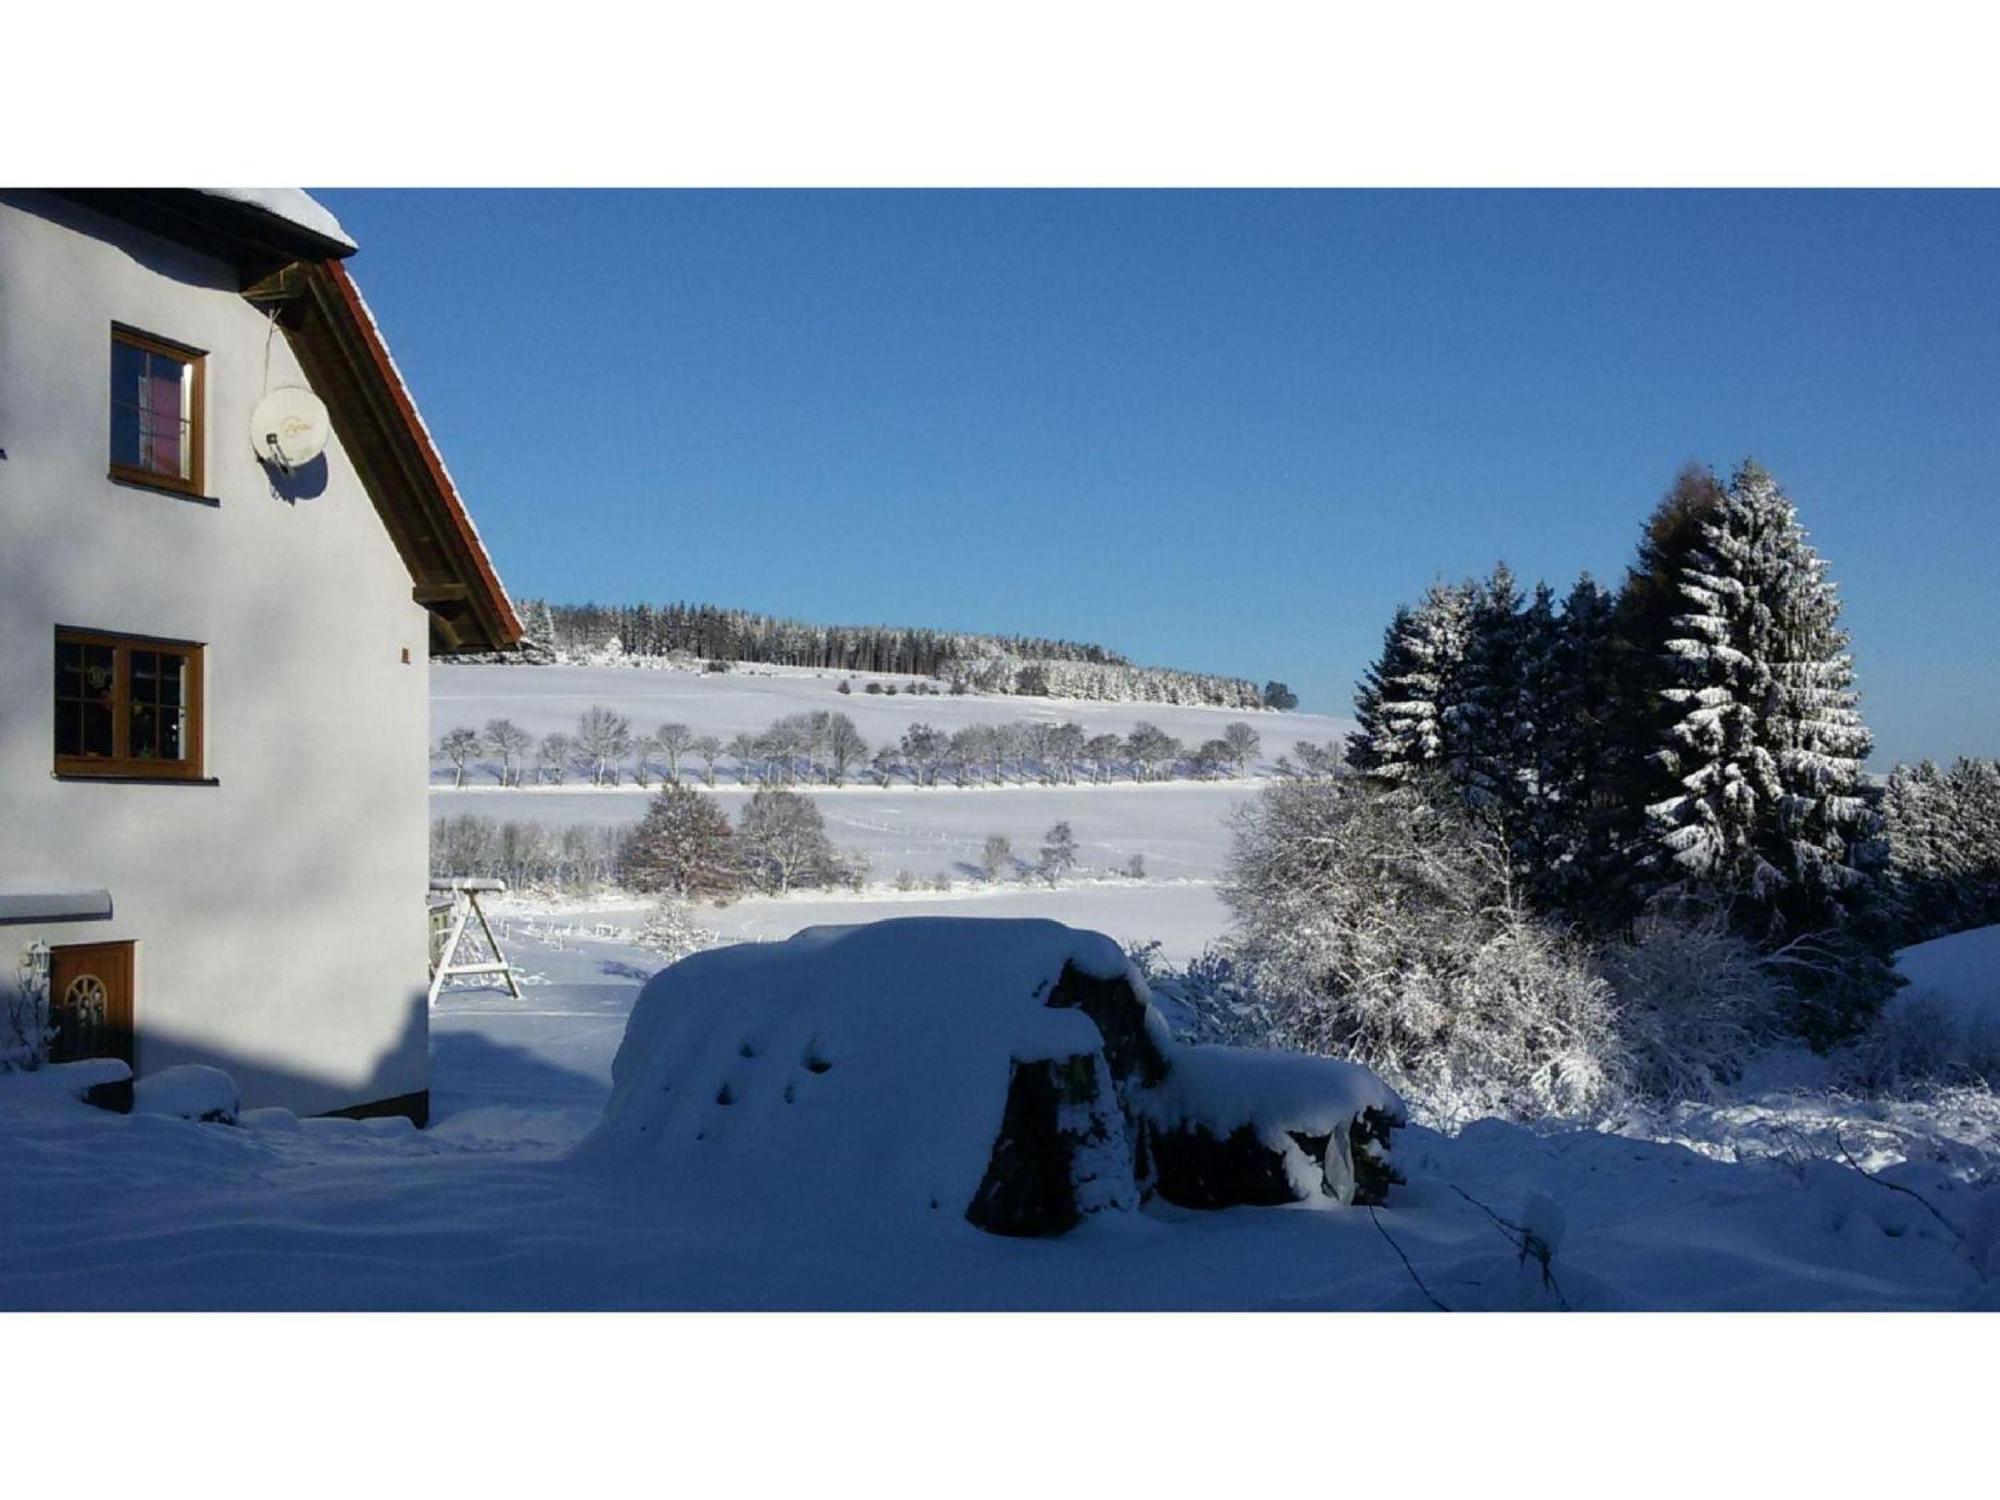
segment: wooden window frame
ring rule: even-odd
[[[114,651],[112,695],[112,738],[113,756],[53,754],[53,770],[57,776],[92,779],[202,782],[205,777],[205,645],[188,641],[59,626],[54,631],[53,643],[108,647]],[[180,761],[130,755],[130,655],[134,650],[178,654],[188,661],[186,693],[186,754]],[[56,679],[55,649],[52,645],[49,681],[53,705]]]
[[[111,324],[112,345],[123,344],[148,353],[188,363],[192,369],[192,390],[187,444],[189,451],[188,477],[123,464],[111,459],[108,476],[115,481],[197,497],[205,497],[206,403],[206,352],[117,322]]]

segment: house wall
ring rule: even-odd
[[[42,193],[0,191],[0,683],[0,882],[108,887],[111,920],[0,925],[0,985],[23,945],[137,940],[137,1071],[202,1060],[233,1073],[248,1105],[282,1104],[304,1114],[350,1107],[426,1090],[427,616],[411,599],[411,579],[336,438],[317,479],[307,472],[281,497],[249,449],[250,410],[268,383],[307,385],[284,341],[238,293],[235,269]],[[214,785],[65,781],[53,776],[53,630],[57,624],[199,641],[206,646],[206,771]],[[110,330],[114,320],[207,351],[206,504],[108,479]]]

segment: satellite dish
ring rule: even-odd
[[[280,387],[266,392],[253,411],[250,427],[251,444],[258,459],[286,473],[311,462],[323,452],[330,436],[330,421],[324,404],[311,391],[298,387]]]

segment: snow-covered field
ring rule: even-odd
[[[580,715],[594,704],[609,707],[629,717],[636,732],[651,733],[667,722],[685,723],[696,735],[711,734],[726,742],[737,733],[760,733],[780,717],[817,710],[845,712],[872,747],[895,741],[915,721],[949,732],[971,725],[1033,720],[1079,723],[1089,735],[1129,732],[1137,722],[1148,722],[1191,745],[1220,736],[1231,722],[1246,721],[1260,734],[1267,762],[1302,739],[1319,742],[1342,737],[1354,727],[1347,718],[1305,713],[1084,701],[1019,696],[875,695],[863,690],[871,679],[906,686],[916,678],[777,667],[745,667],[719,674],[622,666],[505,666],[434,664],[431,669],[432,739],[459,725],[479,730],[491,718],[508,717],[537,737],[553,731],[572,732]],[[855,684],[851,695],[836,691],[844,677]]]
[[[1984,1092],[1891,1107],[1819,1093],[1761,1095],[1611,1130],[1479,1123],[1452,1138],[1411,1126],[1398,1137],[1398,1163],[1409,1180],[1385,1210],[1237,1209],[1207,1215],[1160,1208],[1098,1216],[1058,1241],[1000,1240],[945,1214],[921,1235],[854,1215],[750,1235],[724,1207],[659,1180],[621,1182],[577,1169],[565,1154],[599,1119],[624,1021],[655,960],[574,913],[531,920],[517,908],[508,937],[529,980],[519,1001],[489,989],[447,991],[433,1019],[435,1125],[421,1134],[399,1122],[298,1121],[266,1110],[238,1127],[90,1110],[18,1076],[0,1081],[0,1307],[241,1308],[1431,1308],[1950,1308],[1999,1306],[2000,1115]],[[1555,1245],[1546,1282],[1487,1213],[1532,1224]]]
[[[894,739],[915,720],[943,729],[1032,718],[1081,722],[1089,733],[1126,732],[1143,719],[1190,744],[1219,736],[1230,722],[1248,720],[1263,739],[1263,760],[1247,780],[1065,786],[804,788],[818,803],[836,847],[867,860],[869,889],[860,898],[832,894],[776,902],[752,899],[702,919],[728,936],[779,938],[808,925],[910,914],[1049,916],[1135,942],[1158,940],[1167,959],[1184,961],[1224,931],[1228,914],[1212,888],[1228,857],[1228,814],[1256,795],[1259,773],[1300,739],[1323,744],[1344,737],[1352,723],[1330,716],[1011,697],[871,695],[860,689],[868,674],[851,674],[858,690],[847,696],[834,691],[845,674],[776,667],[709,674],[615,666],[506,667],[438,665],[432,671],[432,731],[508,717],[535,734],[573,729],[577,716],[595,703],[614,708],[647,732],[673,720],[721,738],[764,729],[777,718],[820,708],[848,713],[871,744]],[[459,790],[438,770],[430,798],[434,816],[468,814],[551,825],[624,826],[638,822],[651,793],[634,785],[504,787],[478,772]],[[1023,878],[1050,827],[1067,820],[1079,845],[1078,878],[1053,891]],[[988,835],[1008,837],[1018,863],[996,884],[984,881],[979,858]],[[896,878],[905,872],[927,886],[941,876],[954,883],[951,892],[896,890]],[[727,783],[711,792],[733,817],[751,792]],[[1145,862],[1143,881],[1124,875],[1135,854]]]

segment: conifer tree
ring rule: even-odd
[[[623,853],[626,884],[638,892],[664,892],[685,899],[728,895],[737,889],[739,877],[730,822],[718,804],[683,782],[669,782],[655,794]]]
[[[1449,719],[1459,691],[1459,677],[1466,650],[1469,618],[1476,593],[1474,585],[1435,583],[1415,609],[1399,609],[1386,638],[1383,653],[1362,685],[1356,711],[1363,728],[1349,739],[1348,761],[1362,772],[1385,781],[1407,782],[1437,768],[1447,757]]]
[[[1748,461],[1734,474],[1723,499],[1697,522],[1698,539],[1674,573],[1682,607],[1666,645],[1674,663],[1674,682],[1661,693],[1674,715],[1669,753],[1678,784],[1673,793],[1648,805],[1647,869],[1661,887],[1744,902],[1767,940],[1775,943],[1858,921],[1878,896],[1878,820],[1863,791],[1861,766],[1872,744],[1859,712],[1847,635],[1838,627],[1839,598],[1790,501],[1762,467]]]
[[[1615,696],[1612,663],[1614,597],[1585,573],[1566,596],[1559,616],[1544,625],[1543,595],[1529,611],[1531,644],[1525,676],[1533,720],[1534,798],[1530,821],[1530,873],[1538,896],[1546,904],[1586,920],[1600,913],[1599,889],[1613,865],[1616,815],[1612,778],[1611,720]]]
[[[1470,595],[1464,630],[1464,648],[1451,701],[1443,708],[1446,773],[1469,809],[1490,819],[1512,851],[1521,833],[1527,795],[1526,772],[1528,719],[1524,713],[1524,628],[1522,595],[1511,571],[1503,561]]]

